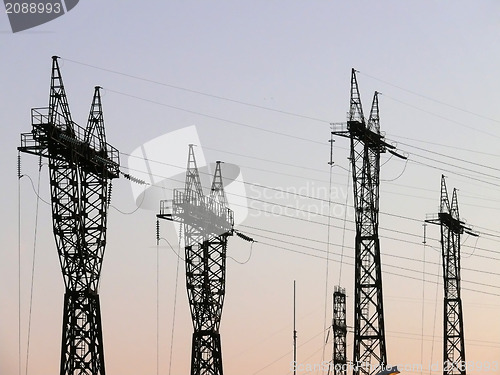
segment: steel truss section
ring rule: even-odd
[[[79,127],[72,119],[58,63],[58,58],[53,56],[49,108],[32,108],[32,132],[21,134],[21,144],[20,151],[42,156],[48,158],[50,183],[53,230],[65,286],[60,371],[60,375],[105,375],[104,355],[99,297],[98,292],[101,269],[106,242],[108,196],[111,179],[119,177],[119,152],[106,142],[99,87],[95,88],[93,100],[86,128]]]

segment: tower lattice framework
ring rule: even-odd
[[[394,150],[396,147],[385,142],[384,137],[380,132],[378,93],[374,94],[370,115],[368,121],[364,118],[355,70],[352,69],[351,78],[350,101],[350,110],[348,116],[347,126],[340,124],[333,124],[333,134],[349,138],[351,143],[350,154],[353,182],[356,230],[355,245],[355,306],[354,329],[353,364],[353,374],[374,375],[387,366],[382,284],[382,276],[380,254],[380,245],[378,232],[379,214],[380,154],[388,151],[401,158]]]
[[[183,225],[185,248],[186,285],[194,331],[192,336],[191,375],[223,375],[221,340],[219,330],[225,293],[227,240],[233,233],[233,212],[228,208],[223,186],[221,163],[217,162],[209,197],[204,195],[196,163],[193,146],[190,145],[184,191],[174,190],[173,201],[161,201],[159,218],[178,221]],[[171,204],[172,213],[168,213]]]
[[[478,236],[460,220],[457,195],[457,190],[453,189],[451,204],[450,204],[445,178],[443,174],[441,181],[440,211],[437,216],[426,220],[429,223],[440,225],[442,252],[444,295],[443,328],[443,375],[465,375],[467,367],[465,355],[465,345],[463,321],[463,315],[460,283],[461,279],[460,272],[461,268],[460,259],[460,236],[464,231],[473,236]]]
[[[100,88],[96,86],[86,128],[78,126],[72,119],[58,63],[58,57],[53,56],[49,107],[32,109],[32,132],[21,134],[20,151],[48,158],[53,230],[65,286],[60,369],[60,375],[105,375],[104,355],[99,294],[99,281],[106,242],[107,213],[111,179],[119,177],[119,152],[106,142],[100,92]]]

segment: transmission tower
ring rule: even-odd
[[[355,244],[355,306],[353,362],[354,374],[363,374],[372,375],[377,373],[386,366],[387,361],[384,322],[380,252],[380,246],[378,234],[380,154],[388,151],[396,156],[405,158],[395,152],[395,146],[386,143],[380,132],[378,100],[378,93],[375,92],[368,121],[363,114],[356,76],[356,71],[352,68],[350,96],[350,109],[347,124],[333,124],[333,134],[349,138],[351,143],[350,152],[350,158],[352,169],[355,210],[356,233]]]
[[[442,175],[441,184],[440,213],[429,218],[424,222],[440,225],[441,231],[441,237],[443,268],[444,296],[444,311],[443,315],[444,319],[443,374],[454,374],[466,375],[466,370],[465,347],[460,280],[460,235],[465,232],[474,236],[479,236],[468,227],[466,227],[464,222],[460,221],[456,188],[453,191],[451,205],[450,204],[444,175]]]
[[[223,375],[222,355],[219,329],[225,293],[227,239],[233,234],[233,212],[228,208],[223,186],[221,163],[217,162],[209,197],[204,195],[196,163],[193,146],[190,144],[184,191],[174,190],[173,201],[160,201],[160,209],[159,218],[180,222],[184,229],[186,284],[194,331],[192,338],[191,369],[191,375]]]
[[[100,88],[96,86],[86,128],[79,127],[72,119],[58,63],[58,57],[53,56],[49,107],[32,109],[32,132],[21,134],[21,145],[19,151],[37,155],[48,158],[51,196],[53,230],[65,286],[60,371],[60,375],[105,375],[104,355],[99,297],[98,293],[101,268],[106,242],[107,211],[111,189],[111,179],[119,177],[119,151],[106,142],[100,94]]]
[[[334,375],[346,375],[346,366],[347,362],[346,347],[346,336],[347,332],[346,317],[346,298],[345,289],[335,285],[333,299],[333,312],[334,314],[332,328],[334,336],[333,349],[333,353]]]

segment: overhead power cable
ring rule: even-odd
[[[298,244],[294,242],[283,240],[285,239],[276,239],[268,236],[260,235],[258,237],[276,241],[282,243],[316,251],[316,252],[325,253],[326,251],[321,249],[310,246]],[[413,268],[404,267],[400,265],[393,265],[388,263],[384,263],[384,267],[389,267],[397,269],[421,274],[421,271]],[[468,283],[483,286],[500,289],[500,286],[491,284],[483,283],[478,282],[469,280],[461,280]],[[415,259],[389,254],[381,254],[386,257],[391,257],[400,259],[416,261],[417,262],[423,262],[419,259]],[[344,255],[343,257],[354,260],[354,256]],[[433,276],[436,274],[426,273],[426,275]],[[332,260],[337,263],[340,263],[340,260]],[[330,260],[323,256],[322,259]],[[256,232],[251,234],[257,236]],[[339,254],[333,254],[338,257],[339,257]],[[416,280],[422,281],[421,278]],[[348,264],[353,266],[353,263]]]
[[[330,123],[327,120],[282,110],[247,102],[223,96],[213,94],[197,90],[191,89],[168,83],[160,82],[156,80],[146,78],[110,69],[104,68],[89,64],[69,59],[63,59],[63,60],[95,69],[138,80],[161,86],[205,96],[242,105],[274,112],[287,115],[324,123]]]
[[[262,184],[247,182],[242,182],[246,185],[258,187],[275,191],[285,194],[293,196],[315,200],[326,203],[328,203],[327,199],[304,194],[299,193],[283,189],[267,186]],[[143,157],[135,156],[123,152],[120,154],[127,156],[136,158],[147,161],[150,163],[155,163],[169,166],[179,168],[181,171],[184,167],[148,158]],[[386,215],[399,218],[421,223],[423,219],[416,218],[412,218],[407,216],[380,211],[380,213]],[[353,206],[345,204],[342,202],[334,202],[334,203],[348,207],[353,208]],[[162,178],[167,179],[167,177],[159,175],[153,174],[153,176]],[[491,232],[495,232],[495,230],[484,228],[483,229]],[[182,181],[171,178],[168,179],[175,181],[182,182]],[[211,175],[207,172],[199,172],[202,174]],[[430,189],[426,189],[429,191],[434,191]],[[141,171],[135,170],[137,172]]]
[[[322,256],[301,251],[297,250],[290,249],[289,247],[282,246],[261,241],[258,243],[290,252],[308,256],[320,259],[326,260],[326,258]],[[414,276],[416,277],[411,276],[398,272],[383,271],[385,275],[386,274],[409,279],[414,280],[421,282],[423,278]],[[493,296],[500,297],[500,294],[496,293],[487,292],[483,290],[462,287],[461,289],[469,291]],[[436,282],[432,282],[431,280],[427,280],[428,283],[436,284]],[[353,266],[355,266],[351,263],[344,263]],[[482,284],[480,283],[472,282],[475,284],[481,285]],[[399,269],[401,268],[398,266],[393,266]],[[336,261],[332,259],[329,260],[336,262]],[[488,285],[482,285],[483,286],[490,286]],[[385,263],[384,266],[388,266]],[[421,271],[415,271],[420,272]]]
[[[324,143],[311,139],[300,137],[285,133],[263,128],[240,122],[227,119],[212,115],[207,114],[197,111],[168,104],[159,102],[154,100],[144,98],[131,94],[106,88],[107,91],[124,96],[143,101],[177,110],[184,112],[193,114],[204,117],[209,118],[223,122],[237,125],[259,131],[282,136],[307,142],[317,144],[324,145]]]
[[[264,106],[228,97],[193,89],[188,88],[144,77],[142,77],[132,74],[118,71],[114,69],[106,68],[87,63],[66,58],[61,58],[61,60],[88,67],[94,69],[137,80],[150,83],[161,86],[183,91],[212,98],[234,103],[246,106],[296,117],[324,123],[329,123],[330,121],[312,116],[305,115],[297,113]],[[364,72],[356,71],[360,74],[393,87],[411,94],[450,108],[481,118],[498,123],[500,123],[500,121],[460,107],[445,102],[400,86],[373,76]]]
[[[275,206],[309,214],[322,217],[327,217],[328,215],[323,214],[285,205],[267,201],[256,198],[249,197],[227,192],[227,194],[245,198],[256,201],[261,202]],[[258,209],[253,207],[248,207],[249,209],[269,214],[306,222],[317,225],[326,226],[326,223],[316,221],[288,214],[282,212],[280,213],[262,209]],[[421,238],[419,234],[412,233],[399,230],[392,228],[387,228],[380,226],[379,229],[386,230],[391,233],[398,233],[413,237],[420,239]],[[416,243],[410,241],[385,235],[379,237],[383,238],[410,243]],[[497,260],[499,259],[485,256],[479,256],[490,259]],[[343,229],[343,228],[337,225],[332,225],[332,227]],[[182,181],[171,178],[172,181],[182,182]],[[167,178],[164,176],[154,175],[152,176]],[[166,189],[163,187],[159,187],[157,188]],[[348,229],[349,231],[353,231],[353,229]],[[491,251],[495,253],[500,253],[495,251]],[[416,218],[412,220],[418,221]],[[438,241],[436,238],[432,240]],[[483,248],[475,248],[481,250]]]
[[[464,151],[472,153],[475,153],[483,155],[495,157],[499,158],[500,154],[489,153],[487,152],[476,150],[469,149],[461,147],[453,146],[446,144],[428,141],[423,140],[410,137],[403,136],[392,133],[390,135],[391,140],[392,139],[401,139],[414,141],[420,143],[428,144],[430,145],[453,149],[459,150],[459,151],[463,153]],[[402,144],[402,142],[398,140],[397,142],[401,144]],[[389,137],[389,134],[385,135]]]
[[[297,216],[284,213],[279,213],[267,210],[261,209],[257,209],[253,207],[248,207],[249,209],[268,214],[292,219],[306,222],[317,225],[326,226],[326,223],[316,221]],[[264,202],[272,205],[310,214],[326,217],[327,215],[322,214],[284,205],[245,196],[247,199]],[[399,230],[391,228],[379,227],[380,229],[385,230],[392,233],[398,233],[403,234],[420,239],[420,235]],[[415,244],[416,242],[401,239],[385,235],[379,237],[407,243]],[[498,260],[498,258],[489,257],[482,255],[475,255],[479,257],[495,260]],[[242,195],[231,193],[226,193],[229,195],[233,195],[243,197]],[[341,228],[337,225],[332,225],[332,227]],[[166,178],[163,176],[153,175],[153,176]],[[180,180],[176,180],[171,178],[171,180],[181,182]],[[165,189],[164,187],[156,187],[158,188]],[[349,231],[353,231],[353,229],[348,229]],[[438,241],[437,239],[433,239],[431,240]],[[483,248],[475,248],[481,250]],[[236,206],[240,206],[237,203]],[[493,251],[491,251],[497,253],[499,252]]]
[[[438,114],[431,111],[426,110],[417,106],[413,105],[392,97],[384,94],[383,96],[388,98],[394,101],[409,107],[417,110],[431,115],[442,120],[444,120],[458,125],[465,128],[496,138],[500,138],[498,135],[479,129],[448,118],[444,116]]]
[[[480,114],[472,111],[467,110],[461,107],[456,106],[434,98],[428,96],[423,94],[418,93],[412,90],[407,89],[403,87],[375,77],[366,73],[358,71],[360,74],[393,87],[411,94],[425,99],[448,107],[465,113],[473,115],[477,117],[485,119],[493,122],[500,123],[500,121]]]
[[[296,220],[304,221],[314,225],[327,225],[324,223],[315,221],[283,213],[278,213],[266,210],[249,207],[250,209],[265,213],[271,214]],[[319,216],[328,217],[326,215],[285,205],[249,197],[245,197],[248,199],[270,204],[276,206]],[[380,227],[380,229],[393,233],[399,233],[420,239],[420,235],[390,228]],[[419,243],[394,237],[381,235],[381,238],[412,244],[416,244]],[[380,212],[383,214],[417,222],[421,222],[421,220],[411,218],[396,214]],[[500,252],[480,247],[474,247],[474,249],[481,251],[490,252],[498,255]],[[490,257],[476,254],[475,256],[492,260],[498,260],[498,258]],[[337,225],[331,225],[339,230],[344,228]],[[130,214],[137,211],[138,207],[134,211],[124,214]],[[463,245],[463,247],[472,248],[470,245]],[[47,204],[49,203],[40,197],[41,200]],[[309,197],[312,199],[320,199],[322,198]],[[335,203],[342,205],[344,203],[338,202]],[[236,195],[238,194],[226,193],[230,195]],[[165,189],[165,187],[159,187],[157,188]],[[349,231],[353,231],[353,229],[346,229]],[[437,239],[431,239],[435,241],[440,241]],[[154,175],[157,177],[163,177],[161,176]],[[259,184],[255,185],[264,186]],[[116,209],[120,212],[123,211]],[[31,180],[31,177],[27,176]],[[178,182],[182,182],[179,179]]]

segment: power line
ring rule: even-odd
[[[412,104],[410,104],[400,100],[384,94],[383,96],[388,98],[394,101],[407,106],[409,107],[417,110],[431,115],[438,118],[458,125],[468,129],[471,130],[496,138],[500,138],[500,136],[496,135],[480,129],[475,128],[457,121],[450,119],[446,117],[419,107]]]
[[[285,133],[275,131],[258,127],[252,125],[230,120],[226,119],[179,107],[170,105],[147,99],[134,95],[108,89],[108,91],[127,96],[140,100],[146,101],[155,104],[168,107],[174,109],[183,111],[202,116],[214,119],[221,121],[230,123],[260,131],[266,132],[274,134],[288,137],[300,140],[314,143],[324,145],[324,143],[310,139],[300,137]],[[498,179],[499,177],[490,175],[465,168],[449,163],[440,161],[420,155],[413,153],[413,155],[430,160],[436,162],[455,167],[459,168],[484,176],[493,178]],[[496,186],[500,186],[487,181],[477,180],[487,184],[492,184]],[[466,177],[466,176],[457,172],[449,171],[448,172],[456,174],[461,176]],[[424,163],[418,162],[417,163],[428,166]],[[437,167],[429,166],[432,167],[436,169]]]
[[[270,237],[262,235],[258,235],[257,233],[250,233],[253,235],[261,237],[267,239],[277,241],[291,245],[307,249],[313,250],[318,252],[325,253],[325,250],[320,249],[313,247],[305,245],[301,245],[294,242],[288,241],[281,239],[277,239]],[[384,266],[395,268],[406,271],[411,272],[421,272],[417,270],[412,268],[403,267],[400,265],[394,265],[386,263],[385,262]],[[405,260],[409,260],[419,262],[423,262],[418,259],[409,258],[385,253],[382,253],[383,256],[396,258]],[[477,285],[500,289],[500,286],[472,281],[468,280],[461,280],[473,284],[477,284]],[[345,255],[343,256],[351,260],[355,257],[351,256]],[[340,263],[340,260],[331,260],[337,263]],[[431,262],[427,262],[427,264],[432,264],[436,265],[436,263]],[[434,276],[434,274],[426,273],[425,274],[430,276]],[[329,261],[329,259],[322,257],[320,258]],[[414,279],[422,281],[422,279]],[[353,266],[352,262],[349,265]],[[334,255],[339,256],[338,253]],[[481,272],[479,269],[477,272]],[[494,275],[496,273],[490,273]]]
[[[326,203],[328,203],[328,200],[323,198],[312,196],[274,187],[267,186],[262,184],[246,182],[243,182],[244,184],[252,186],[260,187],[266,189],[272,190],[289,195],[305,198],[316,200]],[[120,154],[136,158],[150,162],[164,165],[171,166],[181,169],[183,169],[183,167],[168,163],[150,159],[145,157],[133,156],[129,154],[123,152]],[[417,222],[422,222],[422,219],[411,218],[407,216],[389,213],[382,211],[379,213],[386,215],[403,219],[405,219]],[[154,175],[152,176],[158,177],[167,178],[164,176]],[[343,205],[343,202],[335,202],[336,204]],[[482,228],[494,232],[496,231],[486,228]],[[169,178],[171,180],[182,182],[182,181]],[[345,204],[346,207],[352,207],[354,206]],[[199,173],[209,175],[209,173],[203,172]],[[295,177],[301,177],[296,175],[291,175]],[[141,172],[142,171],[134,170],[137,172]],[[431,189],[427,189],[428,191],[432,191]],[[272,171],[272,173],[278,173],[273,171]],[[326,216],[325,214],[320,216]],[[492,237],[496,237],[493,234]],[[418,189],[421,190],[426,190],[424,189]],[[380,229],[384,229],[383,227]]]
[[[289,215],[285,213],[279,213],[267,210],[261,209],[257,209],[253,207],[247,207],[250,209],[269,214],[306,222],[318,225],[325,226],[328,224],[321,222],[315,221],[297,216]],[[228,195],[232,195],[240,197],[244,197],[252,200],[270,204],[274,206],[282,207],[287,209],[291,209],[296,211],[319,216],[328,217],[326,215],[319,213],[288,206],[282,204],[274,203],[267,201],[255,198],[248,197],[237,194],[232,193],[228,193]],[[408,236],[420,238],[420,235],[399,230],[391,228],[380,227],[380,229],[402,234],[408,235]],[[379,237],[407,243],[416,244],[410,241],[388,236],[381,236]],[[489,259],[496,260],[500,260],[497,258],[489,257],[482,255],[476,255],[476,256]],[[170,180],[181,182],[183,181],[170,178]],[[166,178],[166,177],[152,174],[153,176]],[[344,229],[340,227],[335,225],[331,225],[336,228]],[[476,248],[481,250],[488,251],[488,249]],[[157,188],[166,189],[163,187],[152,186]],[[499,253],[495,251],[490,250],[490,252]],[[349,229],[349,231],[353,231],[353,229]],[[436,238],[432,240],[438,241]],[[412,219],[416,221],[418,219]]]
[[[328,174],[329,172],[325,170],[314,168],[313,168],[306,166],[300,166],[296,164],[294,164],[286,163],[274,160],[252,156],[234,152],[230,152],[226,150],[224,150],[208,147],[204,145],[203,149],[211,150],[223,153],[252,159],[276,164],[281,165],[312,171]]]
[[[283,192],[294,195],[314,199],[323,199],[302,194],[294,193],[284,189],[280,189],[254,183],[244,182],[245,184],[264,187],[268,189]],[[185,167],[159,161],[128,154],[126,153],[120,153],[123,155],[159,164],[171,166],[181,169]],[[250,167],[245,165],[238,165],[241,167],[277,174],[299,178],[303,178],[303,176],[285,173],[259,168]],[[400,184],[393,184],[393,185],[424,191],[434,192],[434,190],[421,187],[417,187]],[[231,154],[238,155],[258,160],[276,163],[281,163],[267,159],[257,158],[232,152]],[[398,192],[388,191],[382,188],[382,191],[397,195],[415,197],[415,193],[410,195]],[[471,198],[482,200],[492,201],[492,198],[485,197],[481,198],[477,196],[467,196]],[[327,183],[327,181],[308,177],[308,180]],[[492,207],[474,205],[475,207],[490,208]],[[342,176],[345,174],[333,173],[336,175]],[[434,198],[420,197],[422,199],[432,199]],[[208,173],[199,172],[202,174],[208,175]],[[310,169],[316,171],[322,171],[317,169]],[[298,167],[301,168],[308,168],[306,167]],[[418,161],[414,162],[418,164]],[[496,201],[500,203],[500,200]],[[329,172],[323,171],[325,173]]]
[[[69,59],[63,59],[66,61],[99,70],[158,85],[193,93],[256,108],[307,119],[325,123],[330,123],[326,120],[287,111],[276,109],[222,96],[183,87],[150,79],[119,71],[107,68],[99,67],[91,64]],[[484,116],[444,102],[399,86],[364,73],[361,74],[412,94],[451,108],[498,123],[500,121],[490,118]],[[383,95],[390,99],[394,100],[439,117],[448,121],[454,122],[470,129],[484,133],[491,136],[498,137],[496,135],[477,129],[425,110],[419,108],[398,100],[386,95]],[[308,140],[300,137],[295,137],[288,134],[271,131],[246,124],[239,123],[224,119],[215,118],[219,120],[232,122],[244,126],[248,126],[257,130],[264,131],[268,131],[272,133],[288,136],[300,139]],[[109,91],[124,95],[130,96],[142,100],[150,100],[108,89]],[[187,110],[182,108],[176,107],[153,101],[149,101],[159,105],[162,105],[181,110]],[[189,112],[204,116],[210,116],[197,112],[188,110]],[[405,145],[423,150],[424,149],[407,144]],[[462,159],[454,158],[454,159],[469,162]],[[450,156],[440,154],[449,158]],[[313,141],[317,143],[321,142]],[[477,163],[471,163],[478,165]],[[492,167],[484,166],[488,168]]]
[[[286,247],[273,244],[261,241],[258,242],[258,243],[290,252],[308,256],[316,258],[325,260],[326,258],[319,255],[312,254],[305,252],[297,250],[290,249]],[[423,280],[420,278],[389,271],[384,271],[384,274],[388,274],[394,276],[401,277],[409,279],[419,281]],[[466,288],[462,287],[462,290],[465,290],[493,296],[500,297],[500,294],[488,292],[481,290]],[[438,282],[426,281],[429,283],[440,285]],[[391,266],[399,269],[399,266]],[[338,262],[332,259],[331,258],[330,262],[331,261]],[[355,265],[348,263],[346,263],[351,266]],[[384,266],[389,266],[391,265],[384,264]],[[481,283],[477,283],[475,284],[481,285]],[[482,286],[488,286],[487,284]],[[297,245],[303,247],[303,246]]]
[[[483,163],[478,163],[445,154],[434,151],[429,150],[416,146],[403,142],[399,142],[399,144],[403,144],[403,145],[423,151],[455,160],[473,165],[492,170],[499,172],[500,172],[500,168],[498,168],[486,165]],[[497,176],[493,176],[491,177],[498,178]],[[489,175],[484,174],[487,176]]]
[[[366,73],[361,72],[357,71],[361,74],[368,77],[401,90],[411,94],[425,99],[451,108],[459,111],[473,115],[477,117],[481,118],[498,123],[500,123],[500,121],[471,111],[465,109],[433,98],[402,87],[384,80],[377,78]]]
[[[324,145],[324,143],[309,139],[271,130],[258,127],[252,125],[230,120],[222,118],[215,116],[205,114],[200,112],[187,109],[162,103],[155,101],[147,99],[134,95],[108,89],[108,91],[127,96],[140,100],[146,101],[155,104],[168,107],[174,109],[183,111],[198,115],[207,117],[218,120],[235,124],[241,126],[250,128],[255,130],[262,131],[274,134],[314,143]],[[447,165],[456,167],[464,169],[471,172],[490,177],[497,179],[498,177],[489,175],[465,168],[457,166],[456,165],[440,161],[420,155],[414,154],[415,155],[430,160]],[[464,175],[456,172],[448,171],[462,176]],[[493,184],[496,186],[500,186],[500,185]],[[489,183],[484,181],[480,182]],[[435,153],[431,151],[427,152]],[[448,119],[446,120],[453,121]],[[426,165],[422,163],[420,164]]]
[[[142,77],[110,69],[104,68],[89,64],[69,59],[63,59],[63,60],[85,66],[95,69],[142,81],[154,84],[200,95],[234,103],[242,105],[265,110],[287,115],[329,124],[329,121],[322,119],[278,109],[255,104],[223,96],[213,94],[197,90],[187,88]]]
[[[177,110],[209,118],[227,123],[229,123],[259,131],[282,136],[307,142],[311,143],[324,145],[325,143],[314,140],[306,138],[295,136],[290,134],[284,133],[262,128],[248,124],[227,119],[216,116],[210,115],[204,113],[189,109],[171,105],[153,100],[140,97],[135,95],[122,92],[106,88],[107,91],[124,96],[158,105]]]
[[[253,207],[249,207],[250,209],[266,213],[284,217],[296,220],[305,221],[312,224],[325,226],[325,223],[315,221],[295,216],[261,209],[257,209]],[[328,215],[323,214],[288,206],[251,197],[245,197],[251,200],[257,201],[288,209],[324,217],[328,217]],[[380,227],[380,229],[415,237],[420,238],[419,235],[394,229],[390,228]],[[417,222],[422,222],[419,219],[411,218],[396,214],[381,212],[381,214],[409,220]],[[381,236],[381,238],[412,244],[417,244],[415,242],[410,241],[388,236]],[[479,247],[476,247],[477,250],[498,254],[500,251],[496,251]],[[483,256],[485,255],[476,255],[474,256],[494,260],[499,260],[498,258]],[[325,202],[327,201],[320,198],[307,196],[302,195],[302,196],[320,200]],[[345,229],[337,225],[331,225],[338,229]],[[170,178],[170,180],[181,182],[183,181]],[[151,186],[156,188],[167,189],[164,187]],[[227,194],[243,197],[237,194],[229,193]],[[164,176],[154,175],[152,176],[165,178]],[[253,185],[264,187],[264,185],[254,184]],[[48,202],[40,198],[44,203],[49,204]],[[285,193],[287,192],[283,190],[277,189]],[[298,195],[295,193],[289,193],[293,195]],[[342,203],[336,202],[337,204],[342,205]],[[272,190],[276,188],[268,187]],[[463,247],[469,247],[471,246],[465,245]],[[438,241],[437,239],[433,239],[431,240]],[[346,229],[350,231],[354,229]],[[339,218],[331,217],[340,220]],[[31,180],[31,177],[27,176]],[[251,184],[250,182],[245,184]]]
[[[467,152],[496,157],[500,157],[500,155],[498,154],[490,153],[482,151],[474,150],[445,144],[427,141],[410,137],[401,136],[401,135],[392,134],[390,138],[399,138],[403,139],[410,140],[421,143],[433,145],[442,147],[454,149],[458,150],[462,152],[465,151]],[[399,141],[398,141],[398,143],[403,143]]]
[[[436,159],[414,153],[410,154],[418,157],[428,160],[432,161],[449,166],[456,167],[466,171],[474,173],[482,176],[487,177],[494,179],[500,179],[500,177],[489,174],[475,170],[467,168],[443,161],[437,160]],[[469,162],[472,164],[481,166],[485,168],[488,168],[500,171],[500,170],[492,167],[488,167],[484,165],[477,163]],[[439,153],[431,152],[437,154]]]
[[[323,123],[330,123],[328,120],[288,111],[277,109],[248,102],[241,100],[228,97],[205,92],[155,80],[150,78],[142,77],[136,75],[94,65],[66,58],[62,58],[62,60],[91,68],[141,81],[150,83],[161,86],[209,97],[242,105],[291,116],[310,120]],[[363,72],[358,71],[360,74],[414,95],[425,99],[451,108],[459,111],[473,115],[480,118],[499,123],[500,121],[465,109],[416,92],[402,87],[384,80],[375,77]]]
[[[498,184],[491,182],[478,179],[477,177],[468,175],[454,171],[447,169],[438,167],[419,161],[414,160],[409,158],[409,162],[427,167],[444,172],[452,173],[452,174],[467,178],[474,179],[474,180],[485,184],[490,185],[497,187],[500,187],[500,184]]]
[[[310,242],[315,242],[321,244],[327,244],[327,242],[306,237],[296,235],[296,234],[274,231],[269,229],[259,228],[247,225],[242,224],[239,226],[246,228],[265,232],[275,234],[289,238],[301,239]],[[399,255],[390,254],[386,253],[381,254],[385,256],[390,257],[422,263],[423,261],[419,259],[406,257]],[[473,272],[476,272],[484,274],[490,274],[495,276],[499,276],[497,272],[492,272],[464,267],[462,269]],[[425,264],[429,264],[434,265],[439,267],[441,263],[437,263],[429,261],[425,261]],[[331,245],[341,248],[342,244],[330,242],[330,246]],[[438,252],[440,251],[430,245],[426,245]],[[315,248],[311,246],[311,249],[320,251],[320,249]],[[265,237],[269,239],[273,239],[275,238],[269,237]],[[280,239],[274,239],[278,241],[283,241]],[[353,257],[347,256],[346,257],[353,259]],[[417,243],[408,242],[416,245]],[[292,242],[291,244],[296,244],[296,242]],[[343,257],[342,253],[340,256]]]

